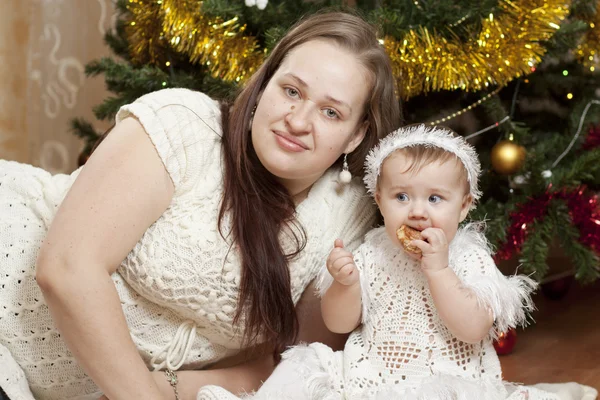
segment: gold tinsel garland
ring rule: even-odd
[[[212,76],[227,81],[241,82],[251,75],[263,61],[265,52],[260,50],[254,37],[244,35],[246,25],[240,26],[237,17],[227,20],[218,17],[210,18],[201,14],[202,1],[194,0],[129,0],[128,9],[133,17],[128,28],[132,57],[139,63],[149,62],[160,66],[169,61],[164,59],[163,49],[168,45],[179,53],[188,55],[191,62],[206,65]]]
[[[142,0],[130,0],[127,4],[127,8],[131,15],[126,28],[126,33],[128,37],[130,55],[135,63],[141,65],[145,64],[164,65],[166,54],[166,44],[164,41],[164,34],[162,26],[163,14],[161,7],[156,4],[156,1]]]
[[[577,48],[576,54],[581,63],[592,72],[596,71],[600,69],[600,2],[596,7],[596,13],[588,22],[590,28],[586,33],[581,44]]]
[[[528,0],[516,1],[500,0],[499,6],[504,10],[500,16],[491,15],[483,21],[481,30],[470,35],[473,39],[463,43],[459,39],[449,40],[437,33],[423,28],[409,31],[401,40],[386,36],[382,41],[392,60],[402,97],[406,99],[422,93],[432,91],[460,89],[474,91],[497,85],[503,86],[513,79],[532,72],[546,50],[540,42],[550,39],[559,27],[559,23],[569,14],[570,0]],[[259,67],[265,56],[265,50],[259,50],[255,37],[243,36],[246,26],[238,24],[237,17],[226,21],[220,18],[209,18],[201,14],[202,0],[129,0],[128,8],[132,15],[128,32],[133,59],[141,63],[150,62],[154,64],[165,63],[163,50],[168,45],[183,54],[187,54],[192,62],[197,62],[207,66],[213,76],[228,81],[243,82]],[[591,47],[580,51],[596,51],[597,47]]]
[[[480,90],[492,85],[505,85],[513,79],[531,72],[540,61],[545,49],[540,42],[549,39],[559,28],[559,24],[569,13],[570,1],[560,0],[527,0],[516,2],[501,0],[499,5],[504,12],[498,17],[491,15],[482,22],[482,27],[479,33],[473,31],[472,39],[464,43],[458,40],[450,41],[435,32],[431,32],[425,28],[409,31],[402,40],[386,37],[383,42],[393,62],[395,75],[403,98],[407,99],[416,95],[432,91],[461,89],[468,91]]]

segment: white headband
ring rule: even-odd
[[[478,178],[481,171],[480,163],[475,149],[460,136],[454,137],[450,131],[437,127],[427,127],[423,125],[418,125],[398,129],[381,140],[378,145],[371,150],[365,161],[365,174],[364,181],[370,194],[374,197],[377,186],[377,182],[383,162],[390,154],[396,150],[417,145],[423,145],[427,147],[437,147],[456,155],[465,167],[470,188],[470,193],[473,198],[473,205],[482,196],[478,188]]]

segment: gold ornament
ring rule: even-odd
[[[509,140],[502,140],[493,146],[491,153],[491,163],[494,170],[500,174],[509,175],[513,174],[519,170],[523,165],[526,154],[525,148]]]
[[[530,0],[518,1],[500,0],[499,7],[504,11],[498,16],[491,15],[481,22],[481,30],[470,32],[469,41],[450,40],[423,27],[410,31],[400,40],[390,37],[384,38],[383,43],[393,63],[394,71],[402,97],[407,99],[416,95],[432,91],[461,89],[467,91],[476,91],[495,85],[503,86],[515,78],[531,73],[540,61],[546,49],[541,43],[551,38],[559,28],[559,24],[569,13],[570,1],[560,0]]]

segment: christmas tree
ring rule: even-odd
[[[98,119],[112,120],[120,106],[131,102],[143,94],[168,87],[185,87],[202,91],[216,99],[231,99],[285,32],[299,17],[324,8],[346,10],[358,13],[380,28],[380,38],[392,61],[397,79],[397,92],[404,109],[406,123],[442,124],[451,127],[477,147],[483,166],[482,189],[485,195],[471,218],[487,221],[487,235],[497,251],[497,260],[517,257],[522,264],[521,271],[541,280],[548,272],[546,261],[550,244],[556,238],[575,268],[575,277],[586,283],[600,277],[600,207],[595,193],[600,187],[600,9],[596,0],[478,0],[445,1],[407,0],[360,0],[351,5],[337,1],[263,0],[125,0],[117,2],[120,14],[115,31],[104,37],[116,57],[97,60],[87,66],[87,75],[103,74],[108,88],[114,94],[94,109]],[[101,136],[84,120],[74,120],[73,129],[86,142],[82,162]]]

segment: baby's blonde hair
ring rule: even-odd
[[[401,156],[405,157],[408,163],[408,168],[404,172],[409,172],[414,175],[418,173],[424,166],[434,162],[441,164],[453,160],[459,165],[462,172],[461,175],[461,181],[464,185],[466,195],[471,191],[467,170],[464,165],[458,157],[453,153],[442,148],[423,145],[413,145],[415,146],[406,147],[395,150],[383,161],[383,164],[392,157]],[[377,183],[377,188],[378,190],[383,170],[382,168],[382,173],[378,176]]]

